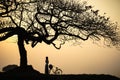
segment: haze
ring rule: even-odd
[[[120,51],[114,48],[108,48],[104,46],[102,41],[95,44],[95,42],[93,45],[93,41],[89,40],[87,41],[81,43],[81,44],[76,46],[74,43],[74,45],[71,43],[66,43],[65,46],[64,44],[60,50],[55,49],[52,45],[47,45],[43,43],[42,44],[38,44],[35,48],[31,48],[31,46],[30,45],[26,45],[27,52],[29,65],[33,65],[33,67],[42,73],[44,73],[45,59],[46,56],[50,57],[49,58],[50,63],[62,69],[63,70],[63,74],[103,74],[107,74],[114,75],[120,77]],[[19,53],[18,48],[16,43],[16,39],[13,37],[8,40],[1,42],[0,43],[0,69],[2,72],[2,68],[7,65],[11,64],[15,64],[19,65]],[[110,17],[113,22],[117,21],[120,26],[120,15],[119,17],[120,12],[119,7],[120,9],[120,0],[87,0],[88,2],[88,4],[90,4],[94,6],[94,9],[99,9],[101,14],[105,13],[103,12],[107,13],[106,16]]]

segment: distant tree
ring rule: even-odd
[[[92,6],[88,6],[86,1],[80,2],[79,3],[72,0],[2,0],[4,1],[0,1],[0,32],[1,36],[0,37],[0,41],[6,40],[8,38],[14,35],[17,35],[18,37],[18,44],[20,55],[20,66],[22,67],[27,66],[27,53],[24,46],[24,42],[26,42],[28,45],[30,41],[31,43],[32,48],[33,47],[38,43],[44,42],[49,45],[52,44],[56,49],[60,49],[61,47],[61,45],[65,44],[66,41],[73,40],[77,41],[78,40],[82,40],[84,41],[89,39],[90,38],[97,41],[103,38],[106,41],[111,45],[118,47],[119,47],[120,43],[120,36],[118,33],[118,27],[117,23],[112,23],[109,19],[104,16],[99,15],[99,10],[94,10],[93,11]],[[60,42],[59,43],[59,46],[56,45],[56,41]]]

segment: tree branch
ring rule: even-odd
[[[8,38],[14,35],[16,33],[12,32],[9,32],[4,35],[5,36],[0,37],[0,41],[6,40]]]
[[[90,33],[90,34],[85,37],[87,38],[83,38],[78,35],[73,34],[69,33],[60,33],[60,35],[67,35],[73,37],[75,37],[84,41],[87,40],[88,40],[89,37],[94,35],[96,32],[94,32]]]

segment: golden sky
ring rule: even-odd
[[[45,61],[45,57],[48,56],[49,58],[50,63],[61,68],[62,69],[64,74],[103,74],[109,74],[113,75],[118,76],[120,77],[120,51],[114,48],[108,48],[102,45],[102,41],[97,44],[93,44],[93,43],[94,42],[89,40],[84,42],[80,45],[75,46],[71,43],[66,43],[65,46],[64,44],[60,50],[55,49],[53,46],[44,44],[45,43],[39,44],[34,48],[31,48],[30,45],[26,45],[26,48],[28,52],[27,55],[29,64],[32,65],[33,65],[34,68],[43,73],[44,71]],[[11,40],[0,42],[0,71],[3,69],[1,68],[9,64],[15,64],[19,65],[19,55],[18,48],[16,43],[13,42],[17,41],[13,38],[9,39]],[[119,17],[120,12],[119,7],[120,9],[120,0],[87,0],[88,2],[88,4],[90,4],[94,6],[94,9],[99,9],[101,14],[105,13],[103,12],[107,13],[106,16],[110,17],[113,21],[117,21],[119,25],[120,23],[120,15]]]

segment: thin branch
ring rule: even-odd
[[[90,33],[90,34],[85,37],[87,38],[83,38],[78,35],[73,34],[69,33],[60,33],[60,35],[67,35],[73,37],[75,37],[84,41],[87,40],[88,40],[89,37],[94,35],[96,32],[94,32]]]
[[[58,48],[55,43],[52,43],[53,46],[57,49],[61,49],[62,45],[66,43],[64,41],[62,44],[61,42]]]
[[[23,12],[24,10],[22,5],[21,4],[22,11],[21,9],[20,19],[19,26],[21,26],[21,24],[23,17]]]

